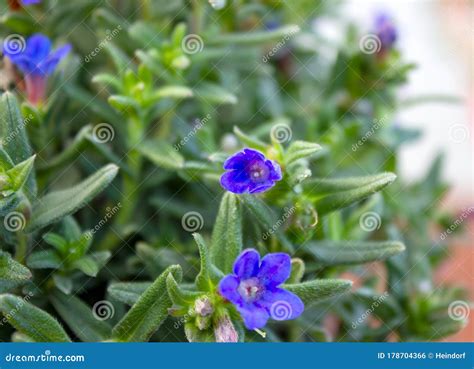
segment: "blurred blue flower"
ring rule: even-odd
[[[275,162],[266,158],[263,154],[258,151],[247,148],[242,151],[238,152],[227,159],[224,164],[224,169],[228,171],[223,174],[220,181],[222,186],[228,191],[239,194],[246,193],[258,193],[263,192],[274,186],[276,181],[282,180],[282,175],[280,166]]]
[[[234,263],[233,274],[225,276],[219,284],[218,289],[220,294],[235,305],[242,317],[247,328],[251,330],[261,328],[266,324],[269,318],[276,320],[288,320],[297,318],[304,310],[304,304],[298,296],[279,287],[283,283],[289,278],[291,270],[291,260],[289,255],[285,253],[271,253],[260,259],[259,253],[253,249],[247,249],[242,252]]]
[[[27,39],[23,44],[17,39],[10,39],[5,41],[3,45],[3,52],[19,70],[24,73],[27,93],[29,101],[35,105],[44,101],[46,91],[47,77],[52,74],[61,60],[68,54],[71,49],[71,45],[67,44],[53,51],[50,39],[46,36],[41,34],[34,34]]]
[[[392,48],[397,39],[397,33],[398,35],[397,29],[393,20],[388,14],[384,13],[379,13],[375,19],[374,32],[380,40],[381,48],[380,52],[384,52]]]
[[[22,4],[25,5],[29,5],[41,3],[41,0],[21,0]]]

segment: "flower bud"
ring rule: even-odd
[[[214,330],[216,342],[228,342],[233,343],[238,342],[238,334],[232,322],[227,314],[225,314],[220,317]]]
[[[208,297],[204,295],[204,297],[199,298],[195,301],[194,308],[195,311],[198,316],[205,317],[211,315],[214,311],[213,307]]]

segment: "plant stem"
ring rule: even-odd
[[[28,238],[27,236],[24,232],[20,231],[17,234],[17,242],[15,255],[15,259],[19,262],[23,264],[24,264],[28,251]]]

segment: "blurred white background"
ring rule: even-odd
[[[440,150],[446,153],[444,176],[453,187],[449,199],[451,206],[463,208],[474,204],[473,115],[474,96],[473,89],[474,2],[467,0],[405,0],[389,1],[349,0],[344,2],[347,14],[369,32],[377,11],[386,11],[392,15],[399,30],[399,38],[397,44],[406,60],[417,64],[418,68],[411,73],[409,83],[399,94],[402,99],[427,95],[439,94],[456,96],[463,100],[458,104],[434,102],[406,108],[399,112],[398,120],[401,125],[423,129],[423,138],[410,146],[406,146],[402,153],[401,175],[406,179],[413,180],[420,178]]]

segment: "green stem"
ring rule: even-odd
[[[15,255],[15,259],[20,263],[24,264],[28,251],[28,237],[24,232],[20,231],[17,234],[17,242]]]

